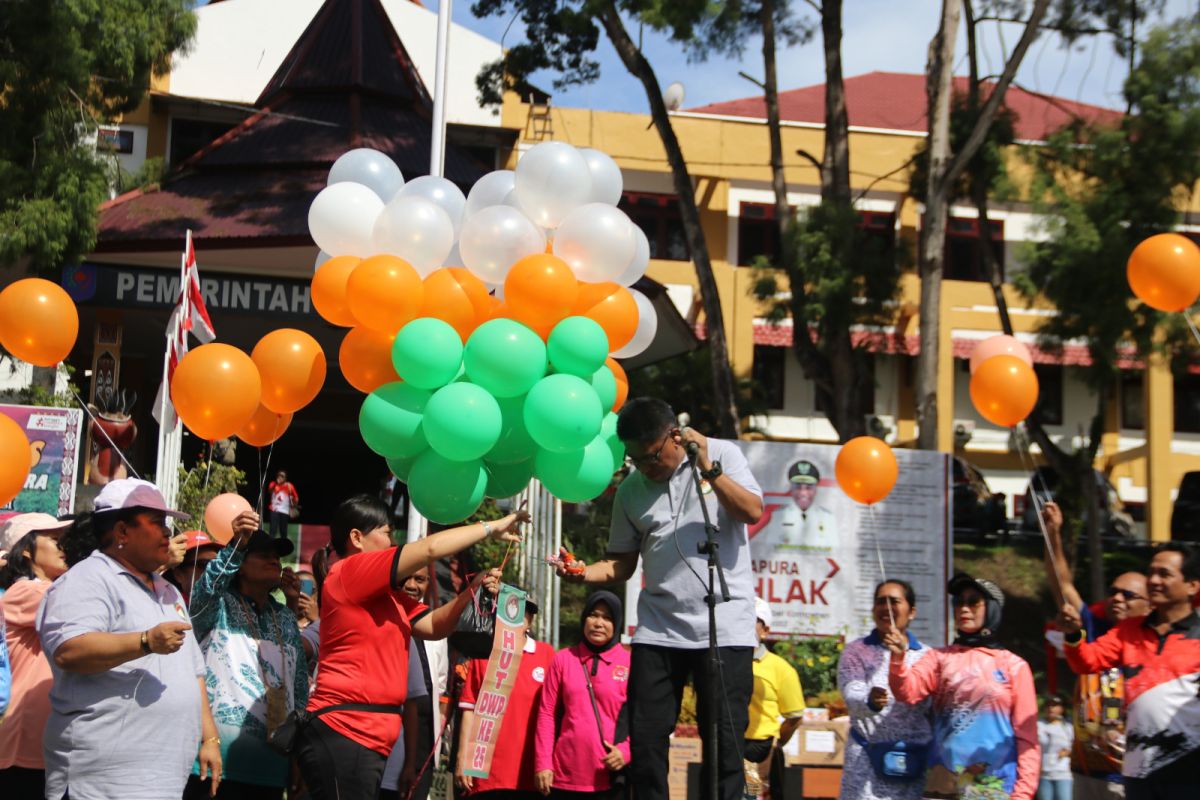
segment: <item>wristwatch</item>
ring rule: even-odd
[[[705,480],[710,482],[723,475],[723,469],[720,461],[713,461],[709,470],[702,470],[699,475]]]

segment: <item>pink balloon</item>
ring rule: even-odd
[[[245,511],[253,511],[251,504],[243,497],[235,493],[224,493],[213,498],[206,507],[204,515],[207,532],[214,540],[223,545],[227,543],[233,536],[232,523],[236,516]]]
[[[982,362],[995,355],[1009,355],[1014,356],[1029,365],[1033,365],[1032,356],[1027,346],[1012,336],[1006,335],[997,335],[981,341],[972,350],[969,363],[970,374],[973,374]]]

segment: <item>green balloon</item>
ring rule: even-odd
[[[487,462],[494,464],[512,464],[531,459],[537,451],[537,446],[526,430],[523,415],[525,396],[510,398],[496,398],[502,417],[501,435],[493,447],[486,455]]]
[[[486,389],[496,398],[517,397],[526,394],[535,383],[545,375],[547,364],[546,347],[538,335],[526,326],[512,320],[500,318],[483,323],[469,337],[464,352],[464,364],[471,381]]]
[[[428,443],[422,428],[423,413],[432,393],[400,381],[384,384],[366,397],[360,410],[359,419],[360,431],[364,441],[370,449],[386,458],[414,457],[427,449]]]
[[[571,374],[590,379],[597,370],[603,366],[608,354],[608,338],[603,328],[592,319],[580,316],[566,317],[554,327],[548,338],[547,350],[549,359],[557,372]]]
[[[454,328],[440,319],[426,317],[413,320],[405,325],[397,334],[392,349],[392,361],[398,375],[406,382],[423,389],[436,389],[446,385],[455,379],[462,365],[463,349],[462,339]]]
[[[472,461],[480,458],[493,448],[500,436],[502,427],[502,414],[496,400],[483,388],[468,382],[454,382],[436,391],[429,400],[424,412],[423,429],[431,448],[447,458],[456,461]]]
[[[488,476],[486,493],[488,497],[497,498],[508,498],[517,495],[527,487],[534,473],[534,459],[530,458],[525,461],[511,464],[500,464],[485,462],[485,466]]]
[[[606,366],[601,366],[591,377],[591,385],[598,395],[603,409],[607,411],[615,405],[617,393],[617,385],[615,377],[610,369]]]
[[[415,462],[418,456],[413,457],[395,458],[387,459],[388,468],[395,477],[402,482],[407,483],[412,466]]]
[[[607,444],[597,436],[584,448],[562,453],[540,450],[535,458],[535,474],[553,495],[566,502],[582,502],[595,498],[605,491],[609,485],[614,471],[611,452]]]
[[[617,435],[617,427],[618,415],[610,411],[603,419],[599,436],[612,452],[614,472],[624,465],[626,450],[624,445]]]
[[[481,461],[455,461],[447,459],[431,449],[417,458],[410,471],[408,484],[411,500],[418,511],[429,520],[444,525],[460,522],[475,512],[482,503],[487,483],[487,474]]]
[[[603,414],[599,398],[589,383],[576,376],[564,374],[554,374],[541,379],[530,391],[526,399],[523,414],[526,429],[540,448],[554,452],[563,453],[579,449],[585,446],[599,433]]]

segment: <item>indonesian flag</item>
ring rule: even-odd
[[[177,421],[169,395],[169,387],[178,363],[188,351],[188,335],[189,331],[202,345],[215,340],[215,332],[202,294],[197,262],[191,233],[189,229],[186,235],[185,250],[182,256],[180,292],[167,326],[167,367],[154,404],[153,415],[157,422],[173,430]],[[164,392],[168,393],[164,400]]]

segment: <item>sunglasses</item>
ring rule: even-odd
[[[1113,597],[1119,595],[1127,602],[1140,599],[1145,599],[1145,597],[1132,591],[1126,589],[1122,589],[1112,586],[1107,589],[1107,597]]]
[[[979,596],[967,597],[957,595],[952,597],[951,604],[951,608],[968,607],[976,607],[985,605],[985,599]]]

